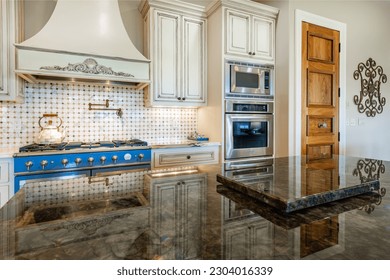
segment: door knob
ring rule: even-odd
[[[321,123],[318,124],[318,128],[327,128],[327,123],[325,122]]]

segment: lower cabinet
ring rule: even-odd
[[[275,227],[273,223],[244,208],[232,201],[226,198],[223,198],[223,209],[224,217],[222,225],[223,239],[223,254],[222,258],[228,260],[248,260],[271,259],[274,257],[275,240]]]
[[[184,260],[201,258],[202,246],[202,237],[204,236],[206,216],[206,202],[207,174],[200,173],[199,174],[172,176],[161,176],[154,178],[153,175],[145,175],[145,181],[146,187],[149,191],[151,211],[151,227],[155,233],[159,236],[160,243],[158,255],[158,259],[180,259]]]
[[[13,159],[11,158],[0,158],[0,207],[2,207],[9,199],[11,195],[12,186],[13,170]]]
[[[152,167],[156,168],[165,167],[169,167],[191,165],[211,164],[215,164],[219,162],[219,146],[214,146],[188,147],[162,148],[158,149],[153,149]]]

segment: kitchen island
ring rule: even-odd
[[[205,260],[242,259],[390,259],[390,200],[386,194],[390,184],[390,163],[378,160],[348,157],[334,157],[335,166],[327,164],[325,168],[308,164],[299,157],[274,159],[271,166],[261,168],[254,173],[224,171],[223,165],[208,165],[156,170],[136,171],[108,177],[78,177],[66,180],[27,183],[0,211],[0,259],[101,259],[106,260],[171,259],[201,259]],[[285,193],[304,197],[316,192],[313,181],[322,182],[321,188],[328,185],[330,190],[373,183],[377,188],[357,195],[287,213],[235,189],[227,181],[224,186],[217,182],[217,176],[231,179],[239,182],[249,180],[265,191],[272,191],[275,186],[285,185]]]

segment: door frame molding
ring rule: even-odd
[[[295,87],[294,94],[291,94],[289,98],[289,135],[293,135],[292,139],[289,142],[289,154],[292,156],[301,154],[301,86],[302,44],[302,21],[340,31],[340,36],[341,50],[339,56],[339,85],[340,89],[339,108],[339,130],[340,134],[339,151],[339,155],[345,155],[346,151],[346,69],[346,37],[347,27],[345,23],[340,22],[304,11],[297,9],[295,11],[294,35],[295,43],[295,52],[294,56],[295,62],[295,71],[294,81]]]

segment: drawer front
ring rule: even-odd
[[[0,162],[0,183],[8,183],[9,181],[9,170],[10,166],[8,162]]]
[[[205,147],[207,148],[199,147],[195,147],[193,148],[173,149],[170,152],[169,149],[162,150],[158,150],[154,152],[154,167],[180,166],[185,165],[207,164],[218,163],[218,158],[219,156],[218,151],[218,147]]]

